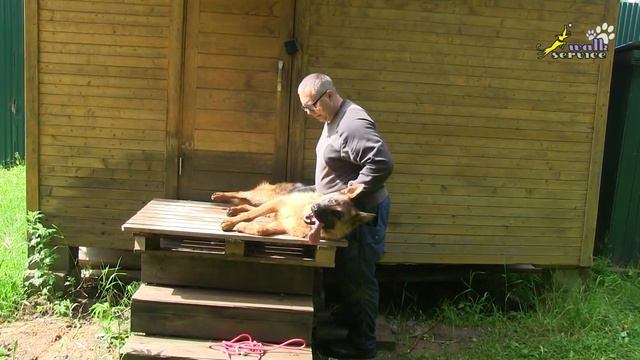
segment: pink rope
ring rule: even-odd
[[[229,341],[222,341],[219,346],[213,344],[208,347],[215,350],[217,346],[225,354],[228,360],[231,360],[232,355],[249,356],[254,356],[261,360],[266,353],[277,349],[300,350],[304,349],[306,346],[306,342],[301,339],[291,339],[280,344],[264,344],[254,340],[249,334],[241,334]],[[297,345],[290,345],[292,344],[299,344]]]

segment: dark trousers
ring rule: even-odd
[[[348,338],[356,347],[363,349],[374,349],[376,345],[376,318],[378,313],[379,297],[379,289],[377,280],[375,276],[376,263],[383,256],[385,234],[388,222],[390,205],[390,199],[388,195],[382,202],[375,206],[360,210],[378,215],[372,222],[359,226],[347,238],[349,247],[343,248],[338,248],[336,254],[336,263],[334,273],[338,283],[338,289],[341,302],[341,310],[339,314],[341,322],[348,324],[349,329]]]

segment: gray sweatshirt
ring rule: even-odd
[[[328,193],[340,190],[354,183],[365,184],[365,189],[355,200],[356,204],[363,208],[374,206],[384,199],[388,194],[384,183],[391,174],[393,169],[393,163],[389,150],[376,129],[375,123],[364,109],[345,98],[330,124],[326,122],[316,147],[316,162],[315,183],[317,192]]]

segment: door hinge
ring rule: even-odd
[[[179,157],[178,166],[178,175],[181,176],[182,174],[183,161],[183,157],[181,156]]]

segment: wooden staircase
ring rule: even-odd
[[[313,358],[310,346],[314,316],[313,294],[315,274],[320,267],[332,267],[335,247],[347,245],[339,242],[324,242],[319,246],[310,245],[303,239],[284,236],[264,238],[250,235],[222,232],[219,228],[220,220],[224,217],[225,205],[177,200],[153,200],[122,226],[123,230],[132,232],[136,249],[141,252],[142,259],[141,286],[132,299],[131,318],[131,336],[122,351],[124,359],[228,359],[218,346],[221,340],[230,340],[245,332],[260,342],[281,343],[292,338],[303,338],[309,346],[302,350],[280,350],[268,352],[263,360],[309,360]]]

